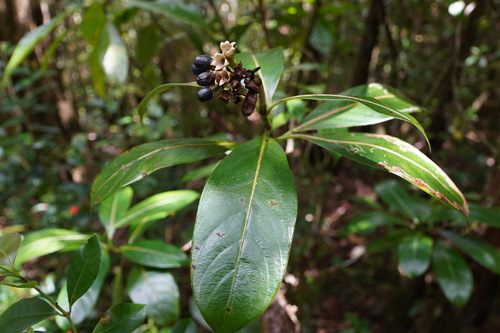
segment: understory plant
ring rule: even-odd
[[[283,50],[279,48],[256,53],[235,54],[235,43],[221,43],[221,52],[210,56],[197,57],[191,69],[197,77],[197,83],[169,83],[157,87],[139,104],[138,111],[142,119],[150,99],[172,88],[205,86],[198,92],[198,99],[203,102],[213,99],[237,105],[245,117],[257,115],[262,125],[262,132],[246,142],[206,138],[178,138],[143,144],[120,155],[104,168],[94,182],[91,191],[91,200],[94,205],[116,193],[119,189],[146,177],[158,169],[198,161],[217,155],[224,156],[208,179],[201,195],[192,240],[190,265],[192,289],[201,314],[215,332],[235,332],[257,317],[269,306],[280,286],[287,266],[297,215],[297,194],[283,144],[293,146],[294,140],[306,140],[331,152],[396,175],[431,195],[445,205],[467,216],[469,205],[462,194],[445,172],[411,144],[392,136],[370,133],[349,132],[349,128],[380,123],[393,119],[405,121],[418,128],[427,141],[425,133],[419,122],[409,113],[421,110],[396,90],[380,84],[372,84],[355,87],[338,94],[312,94],[291,96],[277,100],[275,96],[285,64]],[[313,111],[306,112],[304,100],[322,101]],[[283,126],[296,123],[284,132]]]

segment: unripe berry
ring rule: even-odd
[[[197,84],[201,86],[207,86],[212,85],[215,81],[215,74],[207,71],[200,74],[198,76],[196,80]]]
[[[201,89],[198,92],[197,96],[199,101],[201,102],[205,102],[209,101],[213,98],[213,94],[209,87],[205,87]]]

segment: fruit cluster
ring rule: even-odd
[[[235,49],[234,44],[227,41],[220,44],[221,49],[221,53],[215,53],[213,57],[206,55],[200,55],[196,57],[191,68],[192,73],[198,76],[196,80],[198,85],[203,87],[198,93],[198,101],[203,102],[209,101],[214,97],[227,104],[231,99],[238,106],[244,98],[242,109],[242,114],[248,117],[254,112],[258,98],[260,81],[255,74],[261,67],[250,70],[243,68],[241,63],[237,64],[234,59]],[[245,96],[244,87],[247,91]]]

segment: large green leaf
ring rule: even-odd
[[[86,243],[89,237],[88,235],[82,234],[74,231],[63,229],[45,229],[32,232],[26,235],[17,254],[15,265],[20,265],[25,262],[32,259],[48,254],[60,251],[72,251],[77,249],[82,245]]]
[[[100,221],[106,229],[107,233],[109,239],[112,239],[115,230],[120,227],[117,223],[125,217],[130,206],[133,194],[133,191],[131,187],[125,187],[110,197],[100,203],[98,211],[99,219]]]
[[[20,332],[33,325],[56,314],[54,310],[47,302],[35,297],[35,298],[22,299],[9,307],[0,317],[0,332],[9,333]]]
[[[431,160],[412,145],[395,137],[385,135],[362,133],[334,133],[321,135],[295,135],[294,137],[306,139],[318,145],[361,163],[390,172],[406,180],[437,199],[468,216],[468,205],[463,195],[446,173]]]
[[[160,219],[165,218],[166,216],[183,208],[199,198],[199,193],[191,190],[178,190],[161,193],[150,197],[135,205],[128,211],[126,216],[117,223],[117,225],[130,225],[130,234],[129,243],[132,242],[146,230],[150,222]]]
[[[110,258],[107,252],[103,250],[101,258],[102,258],[98,274],[94,282],[87,292],[74,303],[71,307],[71,313],[70,314],[72,322],[77,325],[83,322],[95,309],[95,305],[105,281],[110,268]],[[57,304],[67,311],[70,311],[70,306],[68,301],[67,284],[67,280],[61,288],[57,298]],[[72,329],[67,319],[61,316],[57,316],[55,319],[58,326],[62,331],[66,332]]]
[[[236,149],[219,164],[207,182],[200,201],[193,239],[191,274],[193,289],[199,308],[205,319],[215,332],[234,332],[261,314],[271,302],[279,288],[287,265],[297,211],[297,198],[290,170],[284,152],[275,140],[264,137],[259,137],[244,144]]]
[[[19,249],[22,240],[22,236],[18,233],[8,233],[0,236],[0,265],[7,265],[12,267],[14,264],[15,258]]]
[[[186,266],[188,263],[188,259],[187,255],[174,245],[154,240],[140,240],[128,245],[122,245],[119,249],[126,258],[134,263],[146,266],[158,268],[168,268]]]
[[[454,304],[458,306],[462,306],[466,304],[471,295],[473,284],[473,278],[470,270],[466,262],[460,254],[442,242],[439,242],[434,249],[432,257],[432,267],[437,280],[447,299]]]
[[[84,295],[94,282],[99,272],[101,260],[101,246],[98,238],[95,234],[89,239],[87,244],[83,246],[75,252],[69,264],[67,280],[67,286],[69,305],[72,306],[77,299]]]
[[[421,235],[416,235],[403,238],[399,244],[397,252],[399,264],[403,274],[411,278],[417,277],[425,273],[429,266],[431,257],[433,244],[433,239],[427,236]]]
[[[253,54],[248,53],[236,54],[236,62],[242,62],[243,68],[252,69],[260,66],[262,68],[257,72],[262,81],[262,86],[265,92],[266,103],[267,107],[271,104],[282,74],[284,66],[284,52],[282,48],[276,48],[269,50]]]
[[[159,1],[145,1],[133,0],[128,2],[129,6],[138,8],[150,11],[156,14],[163,15],[170,18],[175,19],[200,28],[206,28],[205,16],[202,15],[199,6],[190,6],[179,0]]]
[[[137,304],[145,304],[147,316],[152,319],[157,323],[164,326],[169,326],[179,318],[180,312],[179,289],[171,273],[148,270],[135,266],[128,275],[127,289],[131,300]]]
[[[441,230],[440,234],[444,237],[452,241],[454,245],[455,245],[471,257],[472,259],[486,268],[500,275],[500,253],[494,246],[482,240],[472,236],[462,236],[454,232],[447,230]]]
[[[145,305],[141,304],[124,303],[120,303],[111,307],[103,316],[93,331],[93,333],[132,333],[143,323],[146,315]]]
[[[5,86],[10,77],[14,71],[21,63],[34,49],[56,26],[59,22],[65,18],[69,13],[69,11],[55,17],[50,21],[40,26],[24,35],[21,39],[16,46],[10,59],[5,68],[3,75],[3,79],[2,84]]]
[[[414,117],[409,114],[392,108],[383,104],[377,99],[370,97],[349,96],[345,95],[317,94],[311,94],[307,95],[300,95],[288,97],[274,103],[270,108],[271,109],[280,104],[295,99],[311,100],[334,101],[349,101],[349,102],[363,105],[374,111],[392,118],[394,118],[408,122],[418,128],[428,143],[428,139],[422,126]],[[295,133],[300,132],[324,128],[315,126],[316,123],[321,123],[322,120],[335,114],[335,112],[325,112],[327,113],[320,114],[315,117],[292,129],[291,131]],[[356,125],[363,125],[362,122]],[[355,106],[354,104],[350,106]]]
[[[136,147],[131,150],[126,152],[119,156],[106,166],[97,177],[92,185],[91,194],[91,204],[95,205],[113,194],[121,188],[140,180],[156,170],[175,165],[197,161],[204,159],[223,152],[234,147],[235,143],[227,141],[203,139],[171,139],[151,143],[147,143]]]
[[[369,106],[351,101],[335,100],[331,101],[326,101],[317,106],[312,112],[308,114],[300,125],[293,131],[303,130],[337,128],[368,125],[383,122],[394,118],[393,116],[373,111]],[[422,109],[415,104],[404,97],[402,93],[390,87],[376,83],[358,86],[352,88],[338,95],[372,97],[384,105],[390,108],[404,113],[421,111]]]

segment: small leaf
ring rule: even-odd
[[[415,278],[422,275],[428,269],[432,252],[433,243],[433,239],[429,237],[421,235],[416,235],[414,236],[410,236],[403,238],[399,244],[397,253],[400,267],[404,275],[408,276],[410,278]]]
[[[101,58],[101,65],[108,80],[116,84],[124,84],[128,74],[129,60],[126,46],[122,40],[120,34],[114,24],[108,23],[105,31],[108,35],[109,42],[106,49]]]
[[[128,275],[128,280],[127,287],[130,298],[135,304],[145,304],[147,316],[152,319],[157,323],[164,326],[169,326],[179,318],[180,310],[179,289],[171,273],[164,272],[160,272],[149,270],[135,266]]]
[[[336,100],[323,102],[307,115],[299,129],[293,130],[325,129],[361,126],[375,124],[387,121],[395,117],[382,113],[376,112],[366,105],[350,101]],[[361,96],[373,98],[377,100],[385,106],[403,113],[418,112],[423,110],[413,102],[408,100],[402,93],[393,88],[377,83],[370,83],[372,84],[357,86],[338,94],[348,96]]]
[[[295,135],[294,137],[308,140],[326,149],[333,151],[360,163],[387,171],[404,179],[430,195],[467,216],[468,212],[468,204],[463,195],[446,173],[425,155],[408,143],[397,138],[385,135],[362,133],[334,133],[321,135]]]
[[[67,284],[68,298],[71,307],[77,299],[84,295],[94,282],[98,274],[101,261],[101,248],[99,240],[95,234],[88,240],[88,243],[76,251],[71,260],[68,270]]]
[[[172,329],[170,333],[198,333],[197,325],[196,325],[195,321],[191,318],[184,318],[180,320],[172,327]]]
[[[11,332],[20,332],[35,324],[56,314],[54,310],[47,302],[35,297],[35,298],[22,299],[9,307],[5,311],[0,317],[0,332],[10,333]]]
[[[176,87],[195,87],[199,89],[200,88],[195,82],[191,82],[189,83],[170,83],[161,85],[152,90],[148,95],[142,99],[138,106],[137,110],[141,120],[141,123],[146,111],[146,109],[148,104],[153,98],[166,91],[169,89]]]
[[[133,191],[131,187],[125,187],[110,197],[100,203],[98,211],[99,219],[104,226],[107,232],[109,239],[112,239],[115,230],[121,226],[117,226],[117,222],[125,217],[130,206],[133,194]]]
[[[183,208],[199,198],[199,193],[191,190],[176,190],[157,194],[148,198],[132,207],[123,218],[116,223],[121,226],[130,225],[130,236],[129,243],[132,242],[140,236],[147,228],[150,222],[163,218]]]
[[[44,229],[28,233],[25,237],[18,252],[16,259],[16,265],[20,265],[25,262],[32,259],[48,254],[60,251],[72,251],[77,249],[82,245],[86,243],[89,237],[88,235],[82,234],[74,231],[63,229]]]
[[[391,214],[383,212],[373,212],[364,214],[348,222],[342,229],[339,234],[342,237],[355,233],[359,233],[365,236],[373,231],[380,226],[384,226],[398,224],[404,224],[404,221],[400,218]]]
[[[234,147],[235,143],[227,141],[203,139],[171,139],[140,145],[119,156],[107,165],[96,178],[92,186],[91,193],[91,204],[95,205],[113,194],[121,188],[140,180],[158,169],[180,164],[198,161],[224,152]]]
[[[55,17],[50,21],[40,26],[24,35],[21,39],[16,46],[10,59],[5,68],[3,75],[3,79],[2,84],[5,86],[10,77],[14,71],[21,63],[34,49],[56,26],[57,24],[67,16],[68,16],[69,12],[66,12]]]
[[[442,236],[450,240],[460,249],[470,256],[475,261],[486,268],[500,275],[500,253],[494,246],[478,238],[470,236],[462,236],[454,232],[446,230],[439,231]]]
[[[22,240],[22,236],[18,233],[8,233],[0,236],[0,265],[7,265],[13,268],[14,264],[15,258],[19,249]]]
[[[100,320],[99,322],[93,331],[93,333],[131,333],[143,323],[146,315],[145,305],[128,303],[120,303],[111,307]]]
[[[464,306],[468,301],[471,295],[473,284],[473,278],[470,270],[466,262],[459,253],[449,247],[442,242],[439,242],[433,251],[432,260],[432,267],[438,282],[446,297],[450,302],[458,306]]]
[[[154,240],[140,240],[128,245],[122,245],[119,249],[126,258],[134,263],[146,266],[158,268],[169,268],[185,266],[188,264],[188,259],[187,255],[174,245]]]
[[[205,319],[216,333],[233,332],[239,329],[258,316],[269,306],[279,288],[287,265],[297,211],[297,198],[292,177],[284,151],[274,139],[260,137],[243,144],[222,160],[208,180],[201,197],[194,231],[191,272],[191,279],[198,306]]]
[[[244,68],[251,69],[261,66],[261,69],[257,72],[262,81],[262,86],[265,92],[266,104],[269,108],[271,104],[282,74],[284,66],[284,50],[281,48],[275,48],[270,50],[265,51],[254,54],[247,53],[237,54],[236,57],[236,62],[242,62]]]

